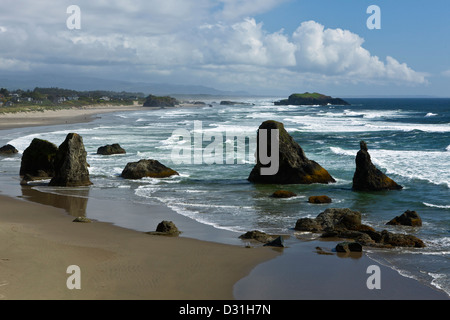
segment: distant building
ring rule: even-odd
[[[60,104],[68,100],[64,97],[56,97],[51,101],[56,104]]]

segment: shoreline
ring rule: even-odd
[[[340,259],[335,256],[319,256],[326,260],[327,269],[338,273],[339,278],[348,279],[359,270],[359,276],[344,284],[331,281],[336,273],[319,274],[322,267],[317,268],[317,255],[311,246],[315,242],[304,242],[297,239],[287,248],[280,250],[264,247],[244,248],[244,246],[217,243],[186,237],[172,238],[153,236],[105,222],[95,221],[91,224],[72,223],[73,218],[63,209],[16,199],[0,194],[0,222],[1,238],[0,274],[10,274],[8,279],[0,278],[0,299],[196,299],[269,299],[266,294],[273,291],[270,285],[279,286],[265,276],[261,280],[261,274],[276,272],[280,264],[276,261],[287,261],[293,268],[297,263],[292,258],[316,261],[316,265],[298,264],[302,272],[292,276],[300,283],[304,283],[303,291],[311,292],[297,299],[321,299],[320,293],[334,292],[334,296],[322,295],[322,299],[342,299],[406,299],[449,299],[446,294],[420,283],[416,280],[407,278],[387,267],[380,266],[393,287],[389,290],[382,290],[374,297],[373,292],[364,287],[368,275],[362,269],[370,259],[366,254],[356,260]],[[78,292],[67,289],[65,285],[68,276],[62,268],[73,258],[83,261],[84,269],[91,270],[87,278],[89,285]],[[203,229],[207,237],[212,234],[211,229],[191,221],[193,235]],[[104,108],[91,110],[90,118],[102,113],[125,111]],[[60,123],[45,122],[36,125],[64,124],[64,117],[55,116],[53,120]],[[328,282],[313,283],[307,279],[326,278]],[[30,260],[36,265],[35,269],[26,263]],[[139,106],[137,110],[150,110],[151,108]],[[154,211],[165,211],[155,206]],[[347,270],[342,266],[351,263]],[[164,259],[164,264],[155,262]],[[249,295],[249,290],[258,295]],[[90,216],[89,207],[86,213]]]
[[[81,223],[72,222],[73,218],[60,209],[3,196],[0,196],[1,217],[0,228],[1,239],[0,244],[0,299],[13,300],[32,300],[74,299],[91,300],[102,299],[185,300],[233,299],[233,284],[246,275],[258,264],[276,256],[276,252],[267,248],[255,248],[250,250],[242,247],[202,241],[187,238],[150,235],[103,222]],[[65,283],[70,275],[65,272],[70,265],[79,265],[81,272],[81,290],[69,290]]]
[[[136,105],[120,105],[116,106],[112,105],[96,105],[92,106],[76,107],[57,110],[36,111],[30,112],[8,113],[0,114],[0,131],[5,130],[19,128],[67,124],[84,123],[92,121],[97,116],[101,114],[114,112],[129,111],[150,110],[155,108]]]

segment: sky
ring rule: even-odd
[[[296,92],[319,92],[335,96],[427,96],[450,97],[450,1],[446,0],[258,0],[60,0],[0,0],[0,86],[8,87],[8,82],[19,79],[20,83],[31,88],[41,85],[41,80],[50,78],[52,86],[60,87],[69,82],[76,90],[88,78],[98,78],[98,86],[102,86],[102,79],[141,83],[164,83],[203,86],[229,91],[245,91],[251,94],[284,96]],[[379,22],[379,29],[369,29],[368,22]],[[379,15],[367,10],[372,4],[379,8]],[[72,4],[79,7],[79,16],[69,8]]]

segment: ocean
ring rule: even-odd
[[[33,186],[35,190],[47,193],[73,195],[81,199],[95,198],[104,201],[111,199],[143,205],[164,204],[179,215],[215,229],[241,234],[251,230],[259,230],[269,233],[290,235],[294,242],[300,234],[293,229],[297,220],[304,217],[315,217],[327,208],[348,208],[362,212],[363,222],[379,230],[412,234],[425,241],[426,249],[365,249],[367,254],[402,274],[450,293],[450,99],[346,99],[351,106],[273,106],[278,97],[262,98],[232,98],[245,104],[226,106],[220,105],[218,98],[205,100],[205,106],[124,112],[104,114],[90,123],[5,130],[0,138],[0,145],[9,143],[21,151],[17,156],[0,158],[0,169],[4,194],[20,190],[18,174],[21,154],[35,136],[60,145],[68,133],[75,132],[82,135],[87,152],[92,188],[53,188],[40,184]],[[256,185],[246,181],[254,165],[254,143],[258,127],[264,120],[275,120],[284,123],[286,129],[301,146],[308,158],[317,162],[335,178],[337,183],[304,185]],[[399,191],[367,192],[355,192],[351,189],[356,157],[361,139],[366,141],[374,164],[404,188]],[[120,175],[126,164],[141,159],[155,159],[179,172],[179,176],[162,179],[123,180]],[[96,218],[142,231],[149,231],[149,212],[113,211]],[[386,222],[407,210],[417,211],[423,221],[423,227],[409,227],[387,226]],[[104,156],[95,154],[98,147],[117,142],[128,152],[124,155]],[[274,199],[269,196],[279,189],[294,191],[298,196],[288,199]],[[327,195],[334,201],[330,204],[308,204],[308,196]],[[238,137],[235,149],[243,151],[231,153],[234,137]]]

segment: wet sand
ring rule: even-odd
[[[276,251],[266,247],[248,249],[244,247],[201,241],[187,238],[150,235],[102,222],[82,223],[73,222],[74,218],[61,209],[21,200],[0,196],[0,298],[9,300],[36,299],[81,299],[86,300],[121,299],[160,299],[164,300],[193,299],[210,300],[233,299],[233,284],[246,275],[258,264],[279,255]],[[70,290],[67,286],[67,280],[72,275],[67,273],[67,268],[72,265],[79,265],[81,289]]]

